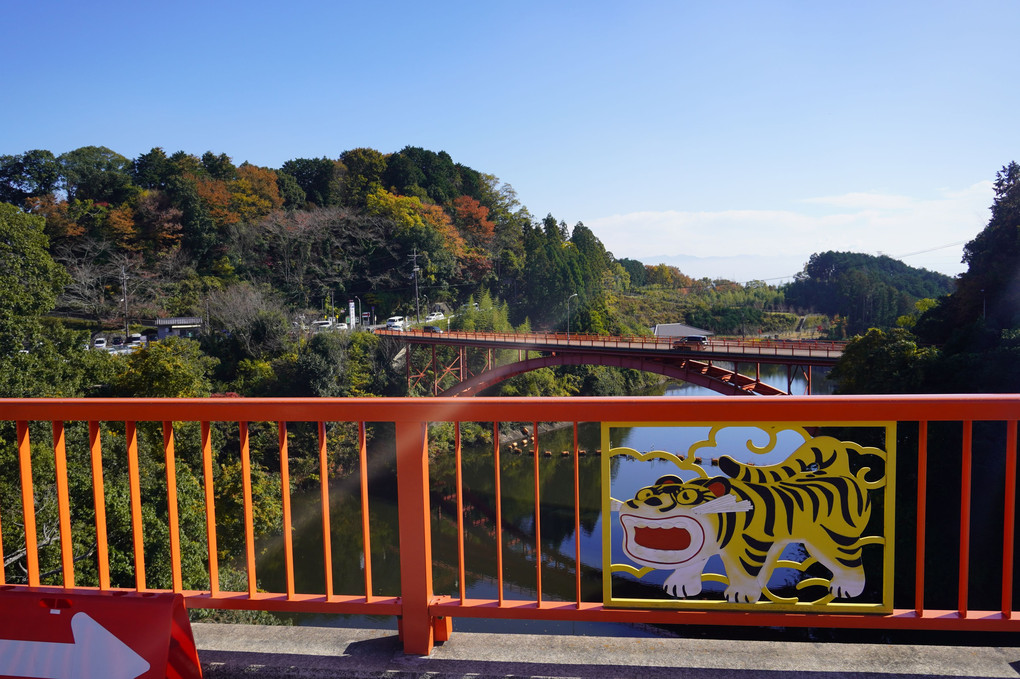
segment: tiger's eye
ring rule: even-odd
[[[691,503],[697,500],[697,492],[692,489],[685,489],[681,491],[678,497],[678,500],[683,503]]]

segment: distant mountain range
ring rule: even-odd
[[[700,257],[688,255],[664,255],[656,254],[631,258],[651,266],[662,263],[676,267],[683,273],[696,279],[704,278],[733,280],[741,283],[753,280],[764,280],[774,286],[792,280],[795,275],[803,270],[812,253],[797,253],[786,255],[745,255]],[[900,259],[906,264],[914,268],[921,268],[954,276],[961,270],[959,247],[942,253],[930,254],[923,258],[912,257]]]
[[[764,280],[770,284],[775,285],[792,280],[795,275],[802,271],[810,256],[810,252],[778,256],[772,255],[765,256],[745,255],[702,257],[686,255],[654,255],[634,258],[646,264],[653,265],[662,263],[677,267],[682,273],[697,279],[707,277],[713,279],[722,278],[742,283],[753,280]]]

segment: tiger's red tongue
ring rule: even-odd
[[[636,543],[647,548],[666,551],[687,549],[691,543],[691,535],[686,529],[678,528],[661,528],[635,527],[634,539]]]

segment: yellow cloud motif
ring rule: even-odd
[[[811,438],[804,427],[779,424],[757,424],[752,427],[734,427],[733,425],[715,426],[710,429],[708,439],[691,445],[689,451],[689,457],[710,449],[720,448],[725,449],[725,444],[718,441],[720,434],[745,432],[749,430],[766,434],[767,440],[763,445],[756,445],[753,439],[747,439],[744,444],[746,450],[756,455],[766,455],[777,450],[781,433],[794,434],[785,438],[799,438],[798,444]]]

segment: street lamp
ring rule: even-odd
[[[577,293],[573,293],[567,300],[567,339],[569,342],[570,336],[570,303],[571,299],[578,297]]]

